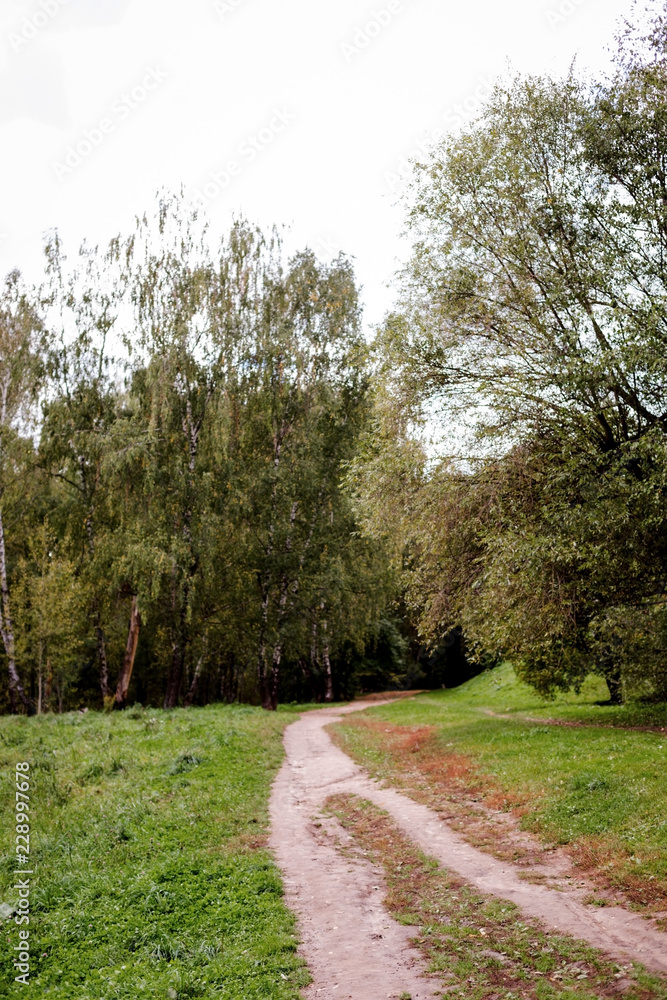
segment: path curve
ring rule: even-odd
[[[343,789],[361,773],[355,764],[333,746],[323,727],[351,711],[369,708],[367,704],[333,710],[325,709],[308,713],[287,728],[285,735],[286,758],[273,786],[270,803],[271,829],[270,844],[284,877],[286,903],[297,914],[302,945],[300,949],[313,977],[313,983],[303,991],[304,997],[331,1000],[385,1000],[407,993],[415,1000],[430,1000],[441,995],[434,982],[423,976],[424,959],[409,943],[416,930],[394,922],[382,905],[384,883],[378,868],[355,857],[346,857],[336,846],[334,837],[343,843],[352,840],[334,819],[321,817],[320,810],[327,797]]]
[[[390,788],[383,788],[332,743],[324,727],[350,713],[369,708],[364,703],[306,713],[285,731],[286,758],[274,784],[270,802],[271,828],[270,845],[284,876],[287,905],[297,914],[304,955],[315,982],[303,992],[309,998],[321,997],[381,1000],[408,992],[416,1000],[435,997],[435,981],[423,977],[423,959],[408,943],[416,930],[401,926],[390,917],[381,904],[382,885],[375,867],[346,857],[321,832],[321,806],[331,794],[344,793],[358,794],[388,812],[398,827],[426,853],[482,891],[515,902],[526,915],[541,920],[547,928],[577,936],[622,961],[639,961],[652,970],[667,973],[667,935],[656,930],[640,916],[618,907],[588,907],[570,895],[520,879],[518,869],[472,847],[455,834],[433,810]],[[327,826],[346,837],[341,828],[327,820]]]

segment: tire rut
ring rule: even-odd
[[[520,870],[467,844],[431,809],[390,788],[382,787],[332,743],[324,727],[348,714],[368,708],[365,703],[307,713],[285,731],[286,758],[274,784],[270,801],[271,829],[270,844],[284,877],[286,901],[297,915],[302,944],[300,949],[315,981],[303,991],[308,1000],[325,997],[359,1000],[383,1000],[407,993],[415,1000],[426,1000],[441,994],[434,979],[426,976],[422,956],[409,944],[416,931],[397,924],[382,906],[382,878],[375,866],[345,856],[336,844],[350,839],[332,819],[325,820],[326,837],[322,835],[322,805],[331,794],[342,792],[360,795],[388,812],[397,824],[422,850],[480,890],[517,904],[525,915],[541,921],[545,927],[583,939],[618,960],[640,962],[653,971],[667,973],[667,936],[648,925],[639,915],[618,907],[595,908],[547,886],[525,882]]]

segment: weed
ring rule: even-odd
[[[171,775],[181,774],[190,771],[201,763],[201,758],[191,753],[187,753],[179,756],[170,767],[168,773]]]

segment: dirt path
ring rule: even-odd
[[[307,713],[287,729],[285,736],[287,758],[275,782],[270,804],[272,827],[270,843],[285,879],[287,904],[298,914],[303,952],[315,981],[304,996],[364,1000],[385,1000],[407,992],[416,1000],[435,997],[438,984],[424,977],[420,955],[407,943],[416,930],[403,927],[391,919],[381,904],[383,885],[374,866],[346,858],[322,832],[335,833],[344,844],[348,836],[332,820],[323,820],[319,812],[326,798],[337,792],[358,794],[389,812],[396,824],[426,852],[479,889],[515,902],[525,914],[541,920],[547,927],[582,938],[618,959],[639,961],[653,970],[667,973],[667,936],[657,931],[638,915],[617,907],[588,907],[573,896],[520,878],[519,870],[465,843],[429,808],[392,789],[383,788],[332,743],[324,727],[345,715],[369,707],[361,703],[346,707]]]
[[[335,748],[322,728],[349,712],[369,708],[367,703],[345,708],[308,713],[285,731],[287,758],[273,786],[270,808],[272,830],[270,845],[283,872],[287,904],[298,914],[303,953],[315,982],[302,992],[307,998],[369,1000],[384,1000],[408,993],[415,1000],[426,1000],[436,996],[436,984],[423,977],[423,959],[408,943],[416,930],[397,924],[382,906],[384,884],[377,867],[343,855],[335,846],[334,837],[343,843],[351,838],[336,821],[319,815],[326,797],[358,780],[361,772],[349,758]]]

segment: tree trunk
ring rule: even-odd
[[[290,585],[288,577],[283,575],[281,587],[278,611],[277,632],[278,638],[274,646],[272,659],[271,674],[267,677],[265,669],[265,646],[262,646],[260,661],[260,688],[262,699],[262,707],[273,712],[277,709],[280,670],[283,648],[282,634],[288,610],[288,600]],[[290,527],[293,527],[296,516],[297,504],[292,505],[290,520]],[[291,532],[286,541],[285,548],[286,553],[291,551]]]
[[[176,708],[179,701],[186,659],[191,639],[187,620],[189,597],[198,566],[198,559],[194,551],[192,528],[194,499],[196,494],[195,475],[201,420],[194,420],[190,400],[186,404],[186,412],[182,419],[182,428],[188,443],[189,452],[187,489],[182,516],[181,535],[189,557],[188,565],[184,572],[183,591],[178,602],[177,597],[177,580],[174,576],[172,596],[172,606],[175,612],[177,605],[179,610],[177,632],[172,641],[172,659],[164,702],[164,709]]]
[[[268,684],[265,659],[266,655],[266,636],[268,625],[269,605],[270,595],[268,586],[264,585],[262,596],[262,608],[257,663],[258,679],[260,691],[260,696],[262,707],[268,709],[270,700],[268,688]]]
[[[137,595],[134,595],[132,600],[131,615],[126,649],[123,664],[116,691],[114,707],[122,710],[126,705],[139,637],[141,624],[141,617],[138,611],[137,600]]]
[[[43,658],[43,644],[40,639],[39,645],[38,668],[38,693],[37,714],[41,715],[42,713],[43,676],[42,666]]]
[[[266,671],[266,667],[262,656],[258,660],[258,677],[261,707],[266,710],[271,710],[270,687],[270,678]]]
[[[96,633],[99,669],[100,673],[100,687],[103,700],[109,697],[110,693],[109,686],[109,680],[108,663],[106,653],[105,639],[104,632],[100,623],[99,613],[95,612],[96,625],[95,629]]]
[[[325,693],[324,698],[325,702],[333,702],[333,686],[332,673],[328,635],[328,624],[326,620],[322,620],[321,624],[322,636],[322,659],[324,668],[325,686]],[[323,600],[320,606],[321,612],[325,612],[325,603]]]
[[[46,686],[45,697],[47,704],[50,704],[52,693],[53,673],[50,659],[47,654],[46,668],[47,670]]]
[[[163,705],[164,709],[172,709],[178,706],[182,684],[188,641],[186,615],[187,617],[188,590],[187,583],[179,603],[177,580],[174,575],[172,593],[172,610],[175,618],[178,608],[178,622],[172,633],[172,657]]]
[[[239,683],[235,656],[233,652],[228,655],[227,662],[220,666],[220,697],[222,701],[231,704],[237,700]]]
[[[197,663],[191,683],[184,703],[185,707],[191,707],[195,698],[205,658],[206,654],[206,647],[200,657]]]
[[[175,640],[172,646],[172,657],[166,692],[163,705],[164,709],[172,709],[177,707],[179,700],[184,668],[184,652],[180,635]]]
[[[618,705],[623,704],[623,693],[621,667],[617,664],[608,666],[604,668],[604,677],[609,691],[611,704]]]
[[[270,683],[269,679],[263,671],[259,676],[259,682],[261,706],[264,710],[271,711],[272,707],[270,693]]]
[[[265,670],[260,678],[260,689],[262,704],[262,708],[269,711],[276,711],[278,706],[278,693],[279,685],[280,667],[282,656],[282,645],[279,641],[274,647],[272,659],[271,673],[267,675]]]
[[[324,702],[333,702],[333,690],[332,673],[329,650],[328,642],[325,640],[322,654],[325,678],[325,687]],[[326,634],[326,625],[324,630]]]
[[[96,605],[93,610],[93,616],[97,645],[100,687],[103,702],[110,696],[108,664],[106,653],[105,638],[99,609]],[[85,524],[90,558],[93,559],[95,554],[95,533],[93,521],[95,509],[92,504],[88,510]],[[85,484],[86,478],[82,472],[82,480]]]
[[[308,662],[303,656],[299,660],[299,664],[304,680],[308,686],[312,701],[317,703],[321,701],[321,694],[319,690],[314,676],[311,667]]]
[[[6,552],[2,514],[0,508],[0,587],[2,599],[2,604],[0,610],[0,629],[8,663],[10,705],[12,713],[16,713],[18,709],[19,699],[29,715],[35,715],[35,708],[33,703],[26,693],[20,679],[15,658],[15,644],[10,605],[10,598],[7,574]]]
[[[273,651],[271,669],[270,673],[266,670],[265,655],[265,650],[261,650],[258,665],[258,670],[261,705],[264,710],[271,711],[276,711],[278,703],[278,695],[280,668],[282,653],[282,645],[279,641],[274,647]]]

